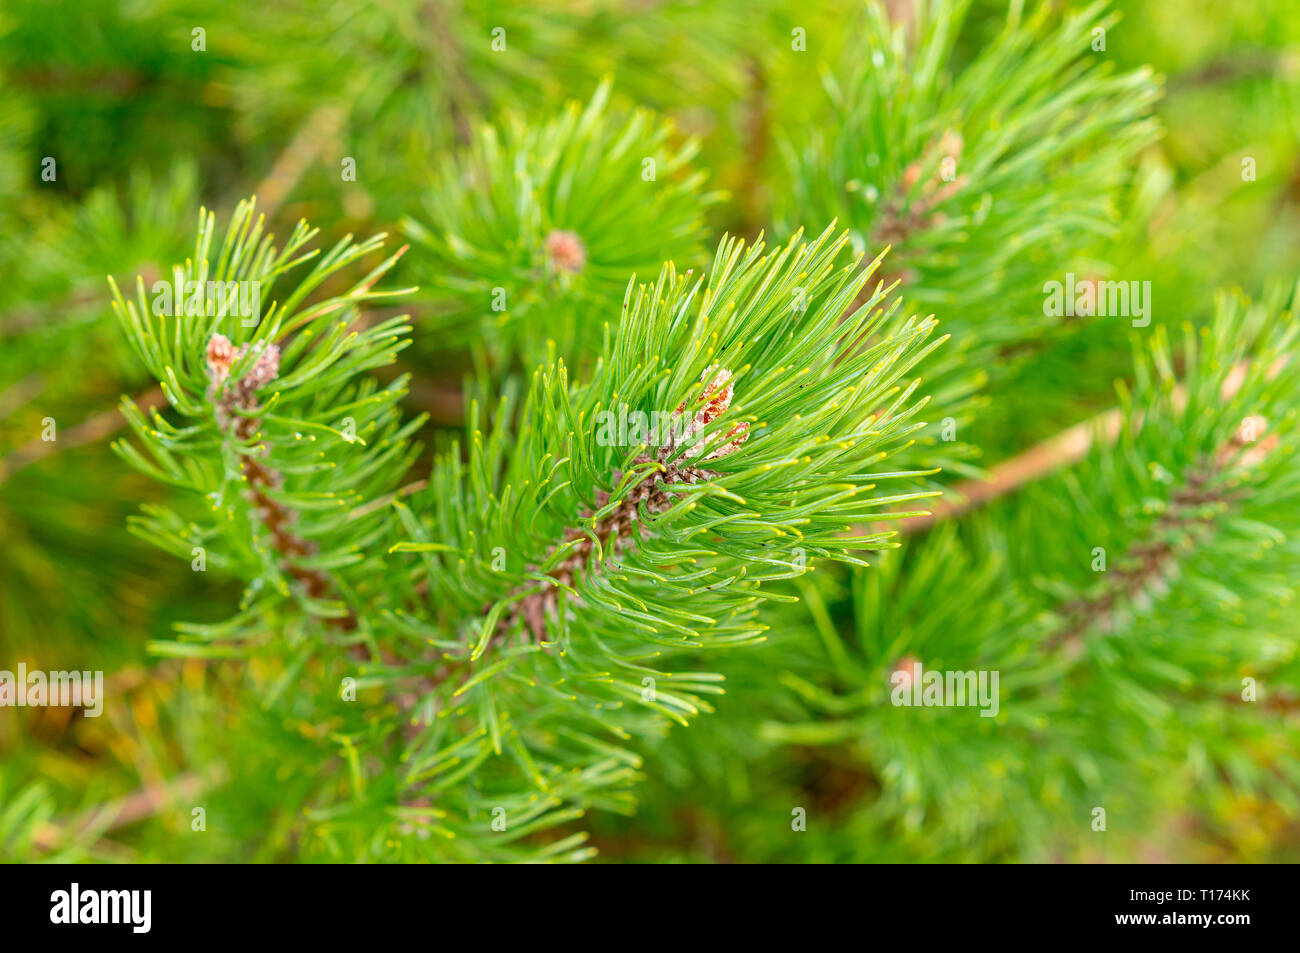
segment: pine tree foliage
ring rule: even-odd
[[[940,527],[855,575],[845,590],[801,586],[805,602],[772,631],[785,697],[766,698],[764,711],[725,708],[705,730],[719,734],[703,750],[733,752],[710,770],[681,766],[682,745],[660,751],[654,773],[713,777],[729,809],[754,814],[801,799],[794,791],[774,793],[767,773],[774,749],[825,750],[868,794],[866,806],[818,841],[816,856],[825,861],[904,860],[918,853],[960,856],[963,844],[980,840],[984,856],[1060,858],[1083,844],[1096,808],[1105,809],[1108,828],[1129,837],[1165,822],[1169,802],[1206,805],[1252,794],[1294,807],[1300,788],[1293,724],[1279,723],[1277,711],[1300,694],[1295,658],[1297,438],[1300,391],[1295,315],[1225,296],[1210,328],[1185,327],[1177,347],[1161,331],[1139,345],[1132,390],[1122,385],[1118,432],[1098,435],[1092,454],[1073,468],[987,513]],[[973,708],[911,707],[914,664],[934,673],[999,671],[1000,703],[993,718]],[[734,693],[751,697],[766,668],[739,657],[725,673]],[[837,629],[838,602],[852,608],[853,629]],[[793,846],[767,839],[774,860]]]
[[[1120,213],[1115,205],[1134,153],[1153,138],[1157,128],[1148,116],[1159,90],[1148,69],[1118,75],[1091,49],[1096,33],[1116,24],[1099,3],[1050,25],[1048,7],[1040,7],[1025,23],[1014,6],[1002,30],[953,78],[945,68],[969,4],[922,3],[910,30],[891,24],[878,4],[865,7],[864,29],[839,75],[828,73],[823,77],[834,115],[830,129],[816,131],[802,150],[789,149],[792,184],[786,217],[839,216],[852,231],[860,248],[895,245],[889,270],[903,278],[910,297],[925,308],[949,310],[951,327],[966,334],[976,330],[984,347],[1032,338],[1046,331],[1040,284],[1102,237],[1114,234]],[[1012,313],[1027,323],[991,323],[990,317]]]
[[[499,362],[520,351],[528,364],[544,358],[547,341],[556,341],[560,354],[572,354],[599,339],[600,317],[621,295],[630,274],[654,274],[664,260],[703,265],[704,212],[718,197],[702,190],[704,174],[688,165],[699,143],[673,144],[671,127],[643,110],[623,116],[609,111],[611,83],[602,83],[585,109],[573,103],[557,117],[538,124],[518,115],[480,127],[469,149],[446,159],[429,189],[424,222],[408,219],[404,227],[424,253],[417,274],[442,319],[436,326],[440,340],[485,342]]]
[[[0,15],[0,668],[102,668],[109,674],[103,719],[73,709],[0,710],[0,858],[61,861],[911,861],[1286,858],[1300,789],[1293,72],[1290,11],[1266,1],[1201,17],[1131,4],[295,2],[231,8],[207,0],[17,0]],[[1113,405],[1097,419],[1089,451],[1032,484],[956,512],[962,480],[997,479],[1009,457]],[[1149,279],[1156,288],[1151,325],[1043,308],[1044,282]],[[895,704],[895,693],[920,668],[1001,676],[998,708]]]
[[[961,556],[946,538],[900,563],[896,576],[861,577],[861,618],[875,621],[858,632],[860,650],[875,660],[876,671],[851,680],[869,698],[871,680],[904,656],[932,659],[945,614],[954,622],[968,592],[982,607],[960,631],[964,645],[946,635],[930,668],[1001,668],[1007,718],[1004,730],[952,723],[954,719],[897,718],[856,725],[849,733],[881,766],[916,748],[915,731],[927,734],[933,758],[912,759],[896,787],[961,818],[959,830],[979,823],[972,809],[1012,790],[1021,796],[1008,816],[1057,807],[1081,812],[1109,804],[1112,825],[1151,821],[1141,792],[1171,768],[1185,773],[1192,786],[1216,785],[1223,778],[1295,804],[1299,765],[1284,749],[1271,753],[1264,773],[1240,755],[1241,748],[1259,744],[1273,719],[1267,706],[1252,703],[1247,678],[1274,696],[1292,696],[1299,686],[1282,670],[1293,650],[1296,549],[1295,423],[1300,383],[1294,358],[1295,318],[1271,319],[1260,348],[1251,352],[1240,303],[1229,301],[1206,334],[1186,329],[1184,386],[1177,386],[1173,352],[1158,334],[1137,366],[1135,393],[1122,395],[1123,426],[1118,440],[1014,507],[1003,526]],[[894,614],[925,584],[957,596],[920,623]],[[981,765],[1000,763],[1012,778],[1046,761],[1051,767],[1042,785],[1012,785]],[[1137,763],[1115,756],[1117,737],[1139,744],[1147,756]],[[960,568],[986,576],[986,586],[961,585],[953,574]],[[1032,527],[1037,541],[1031,552],[1012,543]],[[1006,731],[1021,739],[1019,756],[1008,757]],[[945,728],[957,729],[946,745],[934,737]],[[811,690],[807,699],[816,711],[825,695]],[[841,710],[835,723],[846,725],[855,715]]]
[[[96,189],[71,208],[27,202],[0,212],[0,360],[0,481],[4,491],[0,506],[9,553],[0,563],[0,626],[10,648],[43,646],[48,650],[75,649],[84,631],[111,631],[122,624],[141,625],[168,597],[168,587],[157,575],[157,563],[146,550],[132,548],[121,530],[137,502],[155,492],[148,482],[123,469],[98,447],[62,450],[72,465],[55,473],[40,465],[42,452],[81,438],[73,422],[108,408],[95,393],[118,394],[124,385],[141,392],[147,381],[115,326],[103,292],[103,274],[141,268],[159,274],[158,264],[183,253],[184,241],[176,236],[176,221],[192,214],[196,185],[194,167],[179,165],[167,176],[134,175],[122,197],[110,188]],[[141,597],[136,605],[113,607],[114,594],[125,589]],[[194,591],[172,582],[179,596],[194,597]],[[103,566],[114,566],[121,575],[105,576]],[[49,606],[67,604],[65,612],[52,614]],[[65,600],[70,586],[83,598]]]
[[[1062,319],[1043,313],[1042,283],[1075,268],[1083,279],[1110,271],[1095,259],[1101,243],[1118,235],[1125,211],[1121,206],[1133,156],[1158,133],[1149,115],[1159,91],[1149,69],[1119,74],[1097,55],[1096,38],[1117,22],[1098,3],[1054,23],[1046,5],[1027,16],[1014,4],[1001,30],[954,76],[948,67],[969,3],[917,3],[915,23],[893,24],[880,4],[864,6],[859,31],[837,70],[822,77],[830,109],[827,123],[784,149],[791,188],[776,205],[785,222],[836,217],[849,228],[858,249],[892,246],[885,275],[916,308],[941,314],[954,341],[929,372],[939,418],[952,418],[953,429],[965,434],[986,402],[978,397],[989,374],[1005,376],[1019,352],[1069,331]],[[976,447],[932,432],[921,439],[924,464],[967,473]]]
[[[490,427],[473,408],[466,457],[456,445],[436,462],[427,488],[398,501],[396,482],[413,458],[406,439],[419,421],[399,426],[394,409],[402,381],[381,389],[358,374],[392,360],[405,343],[404,318],[350,331],[362,303],[393,294],[373,287],[397,258],[391,255],[345,291],[318,298],[311,292],[380,245],[344,240],[322,256],[305,248],[315,234],[303,223],[279,250],[247,202],[237,210],[218,249],[213,215],[202,213],[193,257],[173,271],[188,291],[179,317],[155,300],[116,301],[123,328],[187,425],[122,404],[142,447],[120,441],[117,452],[155,478],[192,492],[210,510],[205,520],[156,507],[135,523],[136,532],[185,558],[197,553],[248,583],[241,614],[224,626],[189,627],[189,639],[160,650],[183,655],[264,649],[267,614],[295,601],[301,611],[279,642],[306,665],[316,640],[370,652],[359,686],[385,686],[397,696],[398,721],[367,720],[338,739],[353,760],[355,809],[383,807],[456,840],[449,850],[466,859],[510,856],[505,845],[537,828],[570,819],[591,805],[621,808],[638,758],[618,742],[708,709],[717,676],[656,669],[650,662],[705,645],[735,646],[760,637],[754,614],[763,581],[798,576],[819,558],[861,560],[852,553],[887,546],[888,532],[850,532],[918,493],[873,494],[877,482],[909,476],[879,466],[920,424],[910,371],[932,348],[933,319],[909,321],[886,337],[882,291],[853,306],[876,265],[842,260],[849,238],[832,232],[774,249],[724,240],[707,281],[664,266],[655,284],[629,288],[622,316],[605,324],[606,344],[590,381],[572,384],[562,360],[538,371],[526,395],[502,397]],[[229,315],[210,295],[240,281],[277,282],[316,258],[313,268],[259,317]],[[403,777],[389,805],[360,796],[372,761]],[[512,837],[493,840],[486,804],[514,819]],[[404,720],[415,727],[394,766],[392,739]],[[405,535],[386,562],[375,543]],[[650,433],[626,435],[628,421],[651,421]]]
[[[307,247],[317,233],[301,222],[282,248],[277,248],[249,201],[236,208],[219,248],[212,248],[216,216],[202,211],[193,256],[173,269],[173,280],[150,302],[140,278],[135,301],[126,302],[114,284],[115,308],[131,344],[183,421],[170,421],[156,410],[150,420],[128,399],[121,405],[144,450],[125,440],[114,445],[120,454],[139,469],[164,482],[199,494],[208,511],[202,521],[159,506],[135,523],[136,531],[185,557],[212,547],[214,564],[244,576],[251,585],[244,605],[263,592],[268,600],[295,599],[305,616],[346,620],[348,609],[326,585],[325,570],[337,571],[343,586],[355,585],[369,571],[365,554],[381,529],[377,515],[356,511],[395,490],[417,450],[407,439],[420,420],[400,424],[396,405],[403,392],[403,378],[383,388],[363,372],[387,364],[408,343],[406,319],[400,317],[357,328],[360,304],[398,293],[373,287],[402,253],[386,258],[348,288],[312,297],[331,277],[382,246],[383,235],[358,244],[345,237],[325,253]],[[313,267],[290,289],[284,276],[311,262]],[[244,308],[242,283],[256,293],[254,309]],[[263,284],[270,303],[262,310]]]

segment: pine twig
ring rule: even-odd
[[[118,830],[153,816],[168,806],[180,800],[197,798],[202,791],[224,781],[227,775],[225,769],[219,767],[204,776],[193,772],[182,775],[169,784],[147,786],[132,794],[89,810],[75,817],[41,825],[35,832],[33,840],[36,847],[44,851],[54,850],[70,840],[95,832],[102,834]]]
[[[1107,446],[1118,438],[1123,422],[1122,410],[1113,408],[1075,425],[994,467],[986,479],[964,481],[953,488],[951,498],[942,500],[930,514],[902,521],[897,532],[903,536],[925,531],[938,521],[959,517],[976,508],[1010,493],[1022,486],[1047,476],[1084,458],[1098,436]],[[1220,393],[1224,400],[1230,399],[1239,390],[1248,367],[1248,361],[1235,366],[1224,382]],[[1186,401],[1185,388],[1180,384],[1174,388],[1172,399],[1176,405]],[[1270,378],[1281,370],[1281,361],[1268,370]]]
[[[282,151],[256,191],[265,217],[272,217],[309,166],[337,133],[345,115],[343,108],[337,105],[326,105],[312,113],[286,148]],[[19,448],[6,460],[0,461],[0,485],[18,471],[65,447],[75,447],[101,440],[121,430],[127,422],[118,408],[94,414],[71,429],[62,441],[33,440]],[[138,407],[144,412],[163,405],[165,398],[160,388],[155,387],[135,398]],[[80,292],[78,297],[70,299],[73,303],[86,304],[99,296]]]
[[[309,167],[336,137],[346,115],[345,108],[336,104],[329,104],[319,108],[311,114],[290,142],[277,158],[271,169],[259,184],[255,192],[264,215],[268,219],[272,218]]]
[[[127,423],[119,409],[115,408],[91,416],[68,430],[62,438],[52,441],[34,439],[18,448],[6,459],[0,462],[0,485],[15,473],[52,454],[57,450],[81,446],[99,441],[117,432]],[[165,398],[161,388],[154,387],[137,397],[135,402],[143,413],[165,404]]]
[[[636,484],[630,487],[617,507],[589,528],[566,530],[561,546],[573,545],[569,554],[548,573],[556,585],[525,595],[501,623],[499,631],[507,631],[521,618],[538,642],[545,640],[545,615],[558,607],[558,587],[571,588],[598,547],[609,559],[632,547],[647,530],[640,518],[642,510],[654,517],[668,511],[676,500],[668,488],[708,482],[720,476],[715,471],[698,466],[693,461],[704,448],[692,447],[677,459],[671,459],[681,443],[688,443],[730,407],[734,391],[729,369],[710,367],[700,383],[705,383],[710,373],[717,373],[694,402],[702,408],[692,408],[692,418],[686,419],[686,402],[677,407],[674,416],[677,428],[653,453],[639,456],[634,465],[647,467]],[[734,426],[726,436],[729,441],[704,456],[702,462],[730,454],[748,438],[748,424]],[[600,489],[596,498],[597,512],[608,504],[609,493]],[[614,473],[613,484],[621,484],[624,474]],[[582,518],[587,520],[594,514],[588,511]]]
[[[994,467],[986,480],[966,480],[952,489],[952,498],[942,500],[930,514],[906,520],[899,527],[900,536],[925,531],[938,521],[955,518],[1082,459],[1091,449],[1096,435],[1100,434],[1104,442],[1111,443],[1117,438],[1122,422],[1122,412],[1116,407],[1071,427]]]
[[[1213,518],[1202,511],[1207,504],[1232,502],[1238,497],[1215,485],[1215,478],[1241,459],[1248,444],[1238,434],[1210,460],[1187,474],[1184,484],[1172,494],[1169,508],[1157,521],[1152,531],[1153,541],[1133,545],[1126,554],[1136,561],[1135,565],[1117,571],[1103,590],[1092,598],[1076,600],[1060,608],[1067,622],[1044,643],[1045,651],[1052,652],[1064,646],[1068,655],[1077,655],[1086,632],[1108,617],[1119,600],[1132,598],[1158,584],[1159,580],[1169,574],[1179,555],[1173,543],[1163,537],[1176,529],[1196,529],[1203,536],[1212,530]]]

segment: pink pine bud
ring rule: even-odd
[[[692,438],[729,408],[734,394],[731,371],[712,364],[701,376],[701,381],[708,379],[710,374],[714,375],[709,385],[697,399],[695,403],[704,403],[703,407],[697,410],[686,429],[685,438]],[[733,439],[707,454],[705,460],[720,458],[735,451],[748,437],[748,423],[740,422],[730,429],[726,436]],[[701,447],[694,447],[687,450],[685,456],[690,457],[698,455]],[[686,405],[684,401],[676,410],[677,415],[684,414]]]
[[[237,354],[231,343],[224,335],[216,334],[211,339],[207,347],[206,358],[209,373],[214,383],[219,387],[228,375],[230,368],[237,359]]]
[[[545,242],[549,257],[556,270],[573,274],[581,272],[586,265],[586,251],[584,243],[574,231],[554,230],[547,235]]]

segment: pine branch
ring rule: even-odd
[[[54,851],[69,843],[83,843],[90,837],[97,844],[102,844],[105,835],[140,822],[178,803],[193,802],[206,789],[224,782],[226,775],[223,769],[203,775],[195,772],[185,773],[164,784],[148,786],[135,793],[112,801],[87,811],[75,817],[40,825],[34,831],[33,844],[40,851]]]
[[[292,139],[279,154],[270,169],[254,191],[262,206],[264,217],[273,218],[289,195],[315,160],[336,147],[339,132],[347,115],[347,110],[339,103],[328,103],[311,113]]]
[[[476,822],[473,791],[435,767],[452,751],[477,770],[475,784],[490,784],[509,813],[534,819],[524,831],[561,824],[591,807],[626,809],[636,759],[605,741],[554,744],[599,711],[599,728],[625,740],[709,709],[702,696],[717,691],[714,675],[652,669],[649,659],[695,646],[749,644],[762,632],[751,618],[768,582],[808,571],[807,555],[861,562],[854,553],[888,546],[884,532],[845,540],[841,531],[886,505],[919,495],[870,496],[876,481],[912,475],[877,471],[879,461],[905,443],[921,405],[899,379],[931,351],[932,320],[903,322],[886,336],[882,291],[849,310],[874,268],[838,261],[849,238],[828,232],[772,250],[724,240],[707,284],[666,265],[655,284],[630,289],[617,330],[611,329],[591,380],[571,385],[563,363],[541,369],[522,400],[507,391],[485,442],[475,403],[468,461],[455,446],[436,463],[425,490],[388,489],[347,505],[341,540],[294,528],[299,517],[335,495],[313,489],[334,467],[293,452],[303,429],[335,431],[339,403],[359,410],[364,404],[323,383],[335,361],[354,371],[393,360],[402,322],[368,327],[346,340],[324,322],[365,296],[396,255],[343,296],[303,305],[316,273],[249,331],[209,317],[176,326],[118,298],[123,325],[178,411],[196,422],[189,427],[132,419],[151,460],[119,443],[119,452],[156,477],[224,500],[226,518],[194,535],[193,524],[159,510],[136,524],[141,533],[180,553],[204,538],[223,541],[222,565],[251,581],[241,615],[225,626],[184,628],[207,646],[175,646],[186,654],[219,653],[263,630],[261,620],[296,603],[304,621],[358,633],[372,648],[358,682],[386,689],[393,706],[357,721],[350,745],[367,740],[366,772],[402,770],[397,805],[358,802],[355,811],[394,810],[405,826],[420,818],[461,838],[459,857],[514,857],[513,837],[494,838]],[[274,250],[240,207],[214,273],[228,279],[257,248],[255,273],[276,274],[299,262],[309,232],[301,225],[282,253]],[[602,414],[651,411],[666,402],[665,432],[622,435]],[[316,268],[331,270],[377,246],[343,243]],[[354,637],[320,647],[324,660],[353,667]],[[198,252],[186,271],[204,274],[212,219],[202,218]],[[364,550],[400,527],[407,536],[386,560]],[[513,540],[505,572],[481,542]],[[402,464],[411,453],[396,443],[382,455]],[[661,683],[649,696],[630,676]],[[388,389],[380,405],[388,414],[399,392]],[[236,472],[243,501],[226,490]],[[264,651],[289,650],[273,640]]]
[[[0,484],[21,470],[49,456],[57,450],[65,450],[97,442],[117,432],[127,423],[127,418],[117,409],[94,415],[67,430],[60,439],[53,441],[34,439],[21,446],[0,463]],[[165,401],[162,389],[155,386],[130,402],[142,413],[149,412],[163,405]]]
[[[656,270],[664,259],[692,264],[702,261],[703,212],[720,197],[702,190],[704,175],[689,166],[699,144],[693,140],[674,145],[673,127],[645,110],[628,113],[611,110],[612,83],[602,82],[585,108],[574,103],[545,122],[533,123],[514,112],[496,125],[480,125],[469,147],[447,156],[436,170],[422,221],[407,216],[402,225],[420,251],[421,283],[433,293],[428,320],[444,342],[487,342],[497,365],[511,367],[515,354],[531,365],[547,360],[551,340],[561,355],[574,355],[596,343],[602,314],[621,296],[629,274]]]
[[[214,268],[208,256],[214,221],[209,213],[201,215],[196,255],[178,274],[196,287],[197,299],[185,301],[186,315],[153,314],[139,285],[139,302],[126,303],[118,293],[115,308],[134,346],[159,379],[172,407],[197,423],[179,429],[155,413],[151,425],[139,412],[127,415],[152,460],[122,442],[114,447],[136,466],[161,480],[204,493],[216,503],[217,523],[204,530],[166,510],[156,510],[133,527],[143,535],[181,554],[209,547],[208,539],[224,540],[229,549],[212,557],[231,567],[241,561],[250,571],[250,600],[267,582],[280,598],[292,596],[307,609],[350,632],[356,617],[339,585],[339,569],[359,562],[355,546],[374,532],[382,508],[368,503],[391,494],[416,450],[406,439],[420,421],[397,427],[395,408],[404,380],[377,391],[372,383],[349,383],[361,371],[388,363],[405,344],[403,317],[350,331],[362,302],[394,294],[373,287],[403,253],[400,249],[347,291],[310,304],[308,296],[332,274],[379,248],[383,236],[355,246],[348,238],[336,245],[286,298],[253,320],[239,321],[202,296],[202,289],[257,282],[272,287],[280,275],[319,256],[302,250],[315,233],[301,222],[282,251],[252,218],[252,203],[243,203],[234,215]],[[308,449],[320,433],[339,442],[329,455]],[[333,491],[317,492],[311,474],[331,472]],[[311,515],[324,510],[359,516],[351,522]],[[181,464],[175,454],[192,446]]]
[[[1182,376],[1162,330],[1142,342],[1131,391],[1122,385],[1117,432],[1094,442],[1081,459],[983,513],[944,523],[852,582],[854,626],[846,631],[832,623],[845,609],[826,605],[815,586],[802,587],[813,623],[783,620],[779,658],[751,668],[733,665],[727,677],[754,691],[773,666],[781,670],[785,697],[730,730],[759,733],[769,745],[842,745],[878,795],[856,815],[864,819],[847,843],[869,845],[909,836],[979,838],[984,852],[1003,844],[1017,856],[1045,848],[1035,831],[1051,831],[1065,843],[1092,805],[1122,806],[1127,823],[1136,824],[1165,803],[1155,786],[1175,779],[1197,791],[1257,791],[1282,800],[1295,797],[1294,776],[1284,756],[1246,764],[1238,753],[1255,738],[1296,735],[1266,704],[1244,703],[1240,681],[1246,675],[1285,700],[1300,686],[1291,663],[1295,637],[1291,616],[1300,559],[1296,464],[1300,457],[1300,369],[1294,313],[1266,315],[1225,298],[1210,329],[1184,334]],[[919,662],[927,670],[1000,672],[1000,705],[993,719],[945,706],[898,711],[889,700]],[[748,750],[718,770],[742,772],[759,756]],[[952,833],[994,815],[999,827],[977,834]],[[1131,744],[1141,744],[1141,760],[1124,756]],[[1192,749],[1202,752],[1200,766],[1186,764]],[[731,750],[715,738],[709,750]]]
[[[1131,601],[1148,592],[1176,573],[1176,563],[1183,550],[1206,543],[1224,513],[1242,499],[1242,491],[1231,489],[1224,480],[1234,468],[1257,460],[1278,442],[1272,436],[1252,449],[1256,436],[1246,437],[1240,430],[1211,457],[1190,470],[1170,496],[1170,505],[1154,524],[1150,533],[1151,541],[1130,546],[1122,567],[1107,576],[1105,588],[1084,598],[1068,602],[1059,611],[1066,621],[1064,626],[1044,642],[1045,651],[1064,650],[1067,655],[1075,656],[1081,651],[1079,640],[1090,630],[1107,624],[1117,604],[1123,600]],[[1263,427],[1263,422],[1243,421],[1243,428]]]
[[[950,497],[941,501],[933,512],[900,522],[898,528],[901,536],[926,531],[936,522],[958,518],[973,509],[1008,495],[1026,484],[1043,478],[1084,458],[1098,440],[1106,445],[1116,441],[1123,424],[1123,410],[1114,408],[1074,425],[1049,439],[993,467],[986,479],[964,481],[952,488]],[[1249,365],[1241,362],[1225,380],[1222,395],[1225,400],[1231,399],[1239,388]],[[1185,401],[1186,395],[1183,383],[1175,385],[1173,400],[1177,403]],[[1278,374],[1283,366],[1280,362],[1268,370],[1271,375]]]
[[[856,248],[891,247],[886,281],[913,307],[938,313],[954,342],[928,369],[937,420],[905,460],[918,469],[941,469],[973,477],[976,448],[950,435],[970,424],[988,401],[982,394],[990,380],[1002,380],[1033,350],[1074,330],[1044,313],[1040,291],[1044,278],[1086,256],[1095,263],[1119,232],[1134,155],[1156,136],[1157,126],[1149,117],[1160,87],[1147,69],[1117,76],[1091,46],[1094,31],[1113,25],[1100,3],[1056,19],[1042,6],[1022,22],[1019,6],[1009,10],[1003,30],[953,76],[946,71],[970,4],[920,0],[901,16],[883,5],[868,5],[838,69],[824,76],[830,115],[800,142],[784,147],[791,184],[776,212],[785,224],[834,217],[850,228]]]

